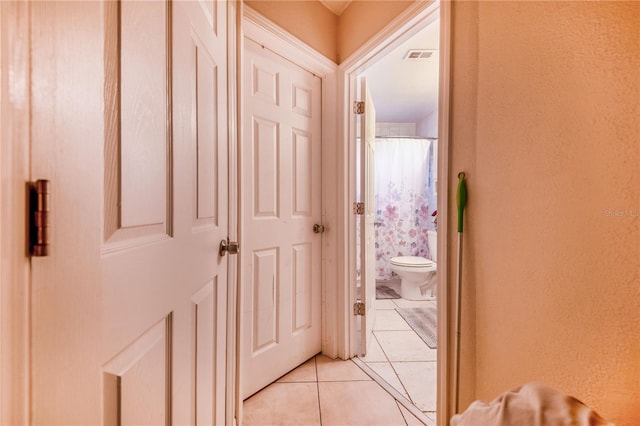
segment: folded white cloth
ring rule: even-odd
[[[518,388],[505,392],[488,404],[481,401],[475,401],[462,413],[453,416],[450,421],[450,426],[615,426],[604,420],[593,410],[575,398],[538,383],[528,383]]]
[[[436,288],[437,284],[437,274],[433,273],[435,274],[429,274],[429,276],[426,282],[422,283],[419,287],[420,293],[424,296],[428,291],[433,290]]]

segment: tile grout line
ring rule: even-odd
[[[398,381],[401,385],[411,403],[414,404],[413,399],[408,391],[404,382],[401,378],[398,372],[393,363],[395,362],[399,363],[420,362],[433,362],[437,363],[437,360],[421,361],[391,361],[384,348],[382,344],[378,341],[378,337],[374,331],[374,337],[378,343],[378,344],[394,373]],[[403,308],[394,301],[393,299],[393,303],[396,307],[395,311],[397,312],[397,308]],[[419,337],[413,328],[410,328],[409,332],[410,331],[419,338]],[[402,321],[410,327],[404,318],[400,316]],[[429,301],[425,301],[429,304],[433,304],[435,302]],[[421,410],[419,411],[423,413],[427,414],[426,413]],[[425,342],[425,347],[429,348],[428,347]],[[392,332],[396,332],[396,330],[392,330]],[[378,330],[381,331],[388,331],[386,330]],[[398,331],[405,331],[403,330],[397,330]]]
[[[314,365],[316,381],[316,387],[317,395],[318,407],[320,426],[322,426],[322,413],[320,397],[319,382],[317,363],[317,354],[314,358]]]
[[[425,425],[431,425],[430,419],[407,398],[396,389],[390,385],[376,372],[365,363],[358,358],[354,358],[353,362],[365,372],[369,376],[398,403],[403,405],[409,412]],[[402,412],[398,406],[401,415],[404,419]]]
[[[400,411],[402,416],[405,423],[405,426],[409,426],[407,418],[406,418],[404,413],[400,407],[400,403],[397,399],[396,401],[396,405]]]
[[[404,383],[393,366],[392,362],[386,352],[382,345],[378,339],[377,334],[376,336],[374,332],[373,334],[375,339],[389,365],[392,369],[398,381],[401,385],[405,393],[408,397],[410,399],[411,397]],[[402,320],[406,322],[403,317],[403,319]]]

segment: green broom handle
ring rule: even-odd
[[[467,192],[465,180],[465,172],[460,172],[458,175],[459,180],[458,184],[456,197],[458,216],[458,222],[457,229],[458,233],[463,233],[463,218],[464,210],[467,200]]]

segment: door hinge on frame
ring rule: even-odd
[[[49,256],[50,236],[49,226],[50,220],[50,184],[49,180],[37,180],[36,182],[27,182],[28,200],[28,231],[29,235],[28,242],[28,252],[31,256],[38,257]]]
[[[364,114],[365,110],[365,105],[364,101],[354,101],[353,106],[353,112],[356,114]]]
[[[363,215],[365,212],[365,207],[364,202],[354,202],[353,207],[353,213],[356,215]]]
[[[366,312],[365,303],[360,300],[357,300],[354,304],[354,316],[364,316]]]

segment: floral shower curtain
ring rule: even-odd
[[[430,166],[434,165],[430,157],[432,141],[426,139],[404,138],[377,138],[375,148],[375,186],[376,220],[375,232],[376,246],[376,263],[377,279],[384,280],[392,277],[389,261],[394,256],[419,256],[430,258],[427,240],[427,229],[434,229],[432,214],[436,205],[429,206],[429,201],[434,201],[434,195],[430,193],[433,188],[433,177],[430,172]]]

